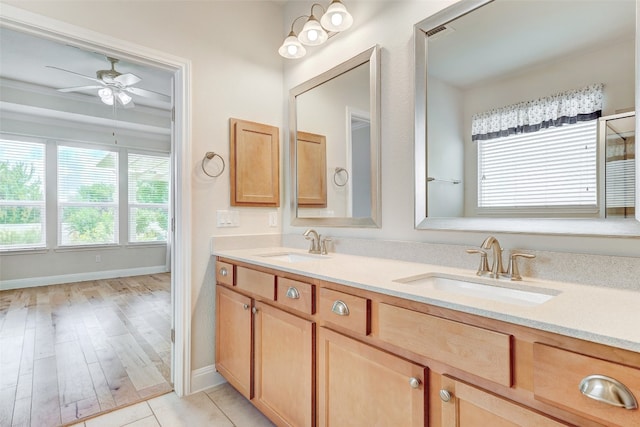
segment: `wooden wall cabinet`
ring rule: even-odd
[[[230,170],[231,192],[231,206],[279,207],[280,203],[279,162],[279,131],[278,127],[231,118],[230,123]]]
[[[297,159],[297,195],[298,207],[306,207],[323,208],[327,206],[327,176],[326,153],[326,136],[304,132],[297,132],[297,147],[296,151]]]

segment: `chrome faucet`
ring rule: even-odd
[[[311,240],[309,251],[308,252],[313,254],[317,254],[321,253],[320,246],[320,242],[321,236],[313,229],[307,229],[303,234],[306,240]]]
[[[490,277],[494,278],[498,278],[505,273],[503,268],[502,257],[502,249],[497,239],[493,236],[488,236],[484,241],[481,246],[482,249],[492,249],[492,261],[491,272]]]

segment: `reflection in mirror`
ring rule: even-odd
[[[636,220],[635,104],[636,4],[635,0],[605,1],[549,1],[471,0],[458,3],[416,25],[416,228],[422,228],[581,234],[640,234],[640,225]],[[603,132],[605,128],[623,129],[618,137],[615,131]]]
[[[291,134],[296,136],[291,145],[292,193],[293,225],[313,225],[379,227],[380,210],[379,201],[379,110],[378,47],[376,46],[323,74],[291,90]]]

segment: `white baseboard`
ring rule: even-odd
[[[0,281],[0,290],[7,290],[68,283],[124,277],[161,273],[169,271],[165,265],[163,266],[156,266],[113,270],[71,274],[52,276],[48,276]]]
[[[191,376],[191,388],[190,393],[192,394],[225,383],[226,381],[217,371],[216,373],[215,365],[209,365],[192,371]]]

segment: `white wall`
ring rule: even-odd
[[[443,243],[454,243],[478,246],[488,233],[414,230],[414,211],[413,166],[414,162],[413,115],[414,102],[413,25],[454,2],[448,1],[411,1],[395,2],[350,0],[346,3],[354,18],[354,26],[346,32],[336,36],[323,46],[308,49],[307,56],[300,60],[286,61],[284,87],[286,93],[292,87],[342,62],[376,44],[382,47],[381,71],[382,103],[381,141],[382,151],[382,229],[318,229],[323,235]],[[496,234],[506,249],[517,248],[632,256],[640,256],[640,241],[627,238],[550,236],[525,233],[515,234]],[[296,16],[307,13],[308,5],[296,2],[285,7],[286,17],[282,33]],[[302,234],[303,228],[285,225],[285,233]],[[284,224],[290,224],[290,212],[285,212]]]
[[[199,166],[206,151],[214,151],[229,160],[229,118],[234,117],[281,127],[283,122],[282,58],[276,52],[282,41],[282,8],[277,3],[258,1],[137,1],[127,2],[103,1],[11,1],[5,3],[46,16],[187,59],[192,60],[192,169],[188,172],[192,181],[192,314],[192,369],[206,367],[214,363],[214,267],[209,252],[209,237],[216,234],[278,233],[280,228],[268,228],[268,213],[274,209],[240,208],[240,228],[216,229],[215,210],[229,208],[229,169],[218,179],[206,177]]]

